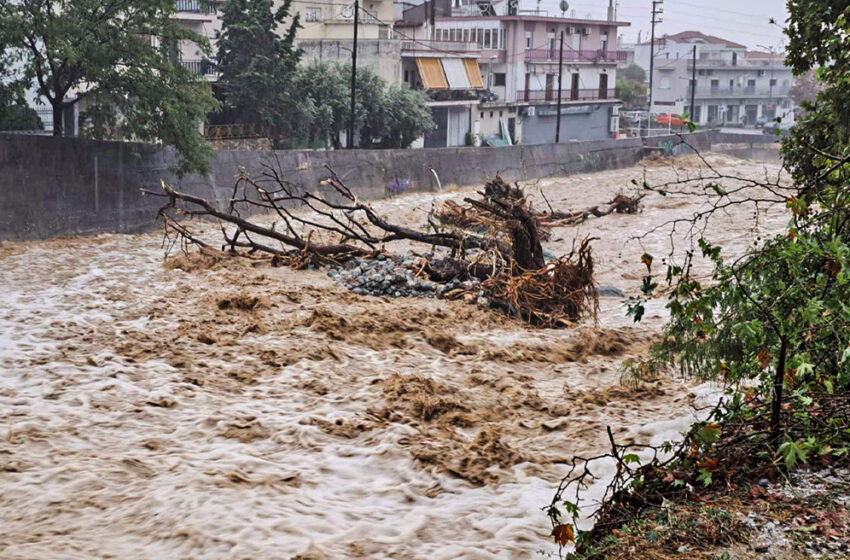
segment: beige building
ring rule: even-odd
[[[215,48],[215,35],[221,28],[221,22],[218,11],[225,0],[175,0],[177,12],[175,16],[182,27],[206,37]],[[206,76],[208,80],[214,81],[216,77],[214,67],[195,42],[183,41],[180,46],[180,58],[183,65],[199,75]]]
[[[353,42],[354,2],[327,0],[294,0],[291,9],[293,13],[299,13],[301,26],[296,35],[296,43],[303,50],[304,60],[337,60],[346,62],[351,60]],[[358,28],[358,67],[372,67],[382,77],[390,83],[399,83],[401,79],[401,65],[400,42],[393,37],[393,4],[391,0],[365,0],[360,5]],[[176,17],[183,27],[207,37],[215,50],[215,35],[221,29],[220,10],[226,0],[175,0],[177,11]],[[213,65],[203,54],[195,43],[185,41],[179,46],[182,65],[214,82],[217,76]],[[282,0],[276,0],[276,8],[283,4]]]
[[[293,13],[299,13],[302,27],[297,34],[297,40],[327,40],[348,41],[353,40],[354,1],[320,0],[313,2],[306,0],[294,0],[292,6]],[[360,10],[358,26],[358,40],[386,40],[392,38],[393,16],[393,0],[363,0],[360,4]]]

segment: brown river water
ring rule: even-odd
[[[608,450],[605,426],[611,426],[619,442],[655,442],[673,439],[695,418],[694,406],[716,399],[721,387],[669,377],[637,387],[620,384],[624,359],[643,356],[664,323],[664,298],[652,302],[642,323],[634,327],[620,298],[602,297],[598,322],[560,330],[539,330],[459,300],[362,298],[340,287],[322,271],[297,271],[234,259],[209,264],[186,258],[164,264],[161,233],[138,235],[105,235],[0,246],[0,559],[280,559],[295,558],[502,559],[555,557],[543,511],[573,454],[591,455]],[[697,207],[695,198],[649,196],[641,213],[593,219],[578,227],[556,229],[545,247],[557,254],[568,252],[574,238],[592,234],[598,281],[637,295],[644,250],[661,257],[675,238],[683,249],[687,242],[663,228],[638,242],[628,239],[676,216],[689,216]],[[660,181],[700,169],[696,158],[671,163],[529,182],[526,190],[539,206],[541,188],[556,209],[578,209],[606,202],[633,179]],[[762,215],[757,225],[750,209],[737,208],[716,219],[705,235],[740,252],[758,234],[774,231],[786,220],[782,210]],[[374,204],[381,212],[407,224],[423,224],[433,200],[461,199],[470,189],[433,194],[413,194]],[[779,172],[777,167],[717,155],[709,158],[718,169],[746,177]],[[227,304],[236,298],[257,298],[250,307]]]

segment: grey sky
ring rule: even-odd
[[[754,50],[760,45],[776,47],[784,43],[780,27],[769,23],[771,16],[781,25],[786,18],[785,0],[665,0],[663,22],[655,29],[658,34],[671,34],[687,30],[697,30],[743,44]],[[631,22],[632,26],[624,30],[626,40],[632,42],[636,40],[640,30],[642,40],[649,40],[651,0],[619,0],[618,20]],[[591,13],[594,18],[605,18],[609,0],[568,0],[571,10],[575,9],[577,17],[584,17]],[[559,15],[558,0],[541,0],[541,6]],[[532,4],[534,0],[524,0],[523,7]]]

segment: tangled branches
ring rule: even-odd
[[[206,218],[219,222],[223,240],[221,251],[228,254],[268,255],[274,263],[301,268],[307,265],[337,265],[355,257],[368,259],[379,255],[390,243],[402,241],[429,246],[432,253],[420,269],[434,282],[469,281],[480,284],[474,290],[484,290],[491,305],[531,323],[546,327],[565,326],[587,315],[595,318],[598,305],[594,284],[590,239],[586,239],[569,255],[546,263],[541,241],[549,230],[541,225],[542,215],[532,209],[522,189],[508,184],[498,177],[487,183],[478,196],[464,198],[465,206],[451,203],[441,209],[434,221],[434,210],[428,217],[428,230],[420,230],[391,221],[364,202],[328,167],[328,178],[320,183],[325,193],[305,192],[286,181],[278,167],[265,165],[259,177],[240,176],[224,209],[208,200],[163,184],[161,192],[144,192],[167,199],[158,216],[163,220],[167,239],[185,249],[192,245],[208,251],[213,249],[180,218]],[[269,226],[245,216],[262,212],[271,215],[277,220]],[[434,248],[448,248],[449,257],[433,255]]]
[[[545,327],[554,327],[564,325],[583,315],[588,309],[595,318],[598,307],[598,296],[593,284],[593,259],[590,248],[591,238],[586,238],[569,256],[550,262],[535,270],[521,270],[517,272],[515,267],[507,267],[502,269],[500,274],[492,276],[482,284],[494,300],[500,303],[508,313],[519,315],[528,322]]]

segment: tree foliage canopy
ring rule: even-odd
[[[850,9],[845,2],[792,0],[788,3],[790,18],[786,32],[790,39],[788,61],[797,76],[815,70],[823,87],[782,147],[794,183],[763,180],[723,187],[724,176],[701,184],[713,208],[697,219],[711,219],[712,213],[737,204],[785,206],[789,221],[784,233],[761,241],[735,260],[724,255],[724,248],[699,237],[700,252],[715,265],[711,280],[706,282],[693,278],[691,264],[695,256],[689,253],[680,265],[669,263],[666,276],[672,290],[668,307],[672,316],[665,342],[656,349],[659,356],[703,377],[721,378],[733,384],[754,379],[770,407],[770,442],[781,451],[788,423],[805,421],[811,411],[816,414],[819,398],[850,390],[850,187],[850,98],[846,97],[850,80]],[[850,442],[841,431],[828,430],[810,434],[819,453],[837,449],[850,450]],[[651,295],[657,287],[650,272],[644,280],[644,292]],[[638,319],[644,307],[635,299],[629,311]],[[672,188],[645,186],[667,196]],[[794,416],[783,415],[783,410],[796,411]],[[645,254],[648,269],[653,258]]]
[[[224,6],[222,13],[222,29],[217,38],[217,64],[220,75],[218,85],[223,103],[223,119],[227,122],[262,124],[268,129],[278,145],[298,131],[303,123],[303,102],[294,87],[294,77],[301,55],[294,43],[295,33],[300,26],[298,13],[287,24],[290,14],[291,0],[287,0],[276,9],[273,0],[229,0]]]
[[[369,67],[358,67],[355,89],[355,127],[359,134],[359,146],[366,148],[408,148],[415,139],[432,130],[434,125],[424,92],[412,90],[403,85],[388,86],[387,82]],[[313,61],[300,67],[294,79],[294,86],[304,106],[304,118],[293,140],[301,145],[342,147],[340,139],[350,123],[350,87],[351,65],[337,62]]]
[[[216,104],[205,82],[180,64],[176,50],[181,41],[193,41],[208,53],[209,45],[205,38],[181,28],[173,17],[176,9],[173,0],[5,0],[0,3],[0,46],[9,49],[16,63],[22,67],[25,79],[53,109],[54,135],[63,136],[63,111],[77,103],[85,102],[86,133],[97,138],[121,137],[147,141],[157,141],[176,146],[184,170],[206,171],[210,150],[198,129],[207,112],[215,108]]]

